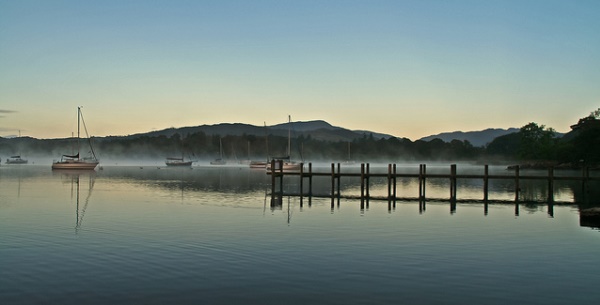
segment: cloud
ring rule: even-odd
[[[0,114],[3,114],[15,113],[18,111],[8,110],[0,109]],[[1,115],[0,116],[0,118],[4,118],[7,116]]]

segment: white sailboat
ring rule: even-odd
[[[301,162],[292,161],[291,156],[291,116],[288,116],[289,122],[288,133],[288,137],[287,156],[283,157],[274,157],[273,160],[275,160],[275,170],[280,170],[278,167],[280,162],[283,166],[282,170],[292,172],[296,171],[300,171],[303,165]],[[272,164],[268,162],[267,167],[267,171],[272,171]]]
[[[223,158],[223,157],[222,138],[219,139],[220,147],[220,151],[219,158],[216,159],[210,162],[211,165],[224,165],[227,163]]]
[[[8,164],[27,164],[29,160],[21,158],[20,154],[15,156],[12,156],[7,159],[5,163]]]
[[[21,157],[21,155],[16,155],[12,156],[7,159],[6,160],[6,164],[27,164],[28,162],[28,160]],[[19,138],[21,138],[21,132],[19,129]]]
[[[91,141],[87,133],[87,129],[81,112],[81,107],[78,107],[78,111],[77,116],[78,120],[77,141],[77,154],[73,155],[62,155],[60,161],[54,161],[52,165],[52,169],[86,170],[93,170],[99,164],[99,160],[97,158],[93,149]],[[90,156],[82,157],[81,154],[81,149],[80,126],[82,122],[86,133],[87,144],[90,150]]]
[[[269,160],[268,153],[269,149],[268,142],[268,135],[267,131],[266,122],[264,123],[265,133],[265,140],[266,152],[267,156],[265,161],[261,161],[255,160],[250,161],[249,167],[255,169],[264,169],[267,167]]]
[[[184,158],[182,156],[181,158],[177,157],[167,157],[165,163],[168,166],[175,166],[190,167],[194,161],[190,160],[184,160]]]
[[[351,159],[350,146],[350,142],[348,142],[348,156],[347,160],[343,163],[348,164],[355,164],[355,161]]]

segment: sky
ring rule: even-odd
[[[373,1],[333,0],[214,1],[192,0],[145,1],[129,0],[78,1],[58,0],[0,0],[0,136],[22,135],[38,138],[65,138],[77,130],[77,107],[81,105],[88,131],[94,136],[127,135],[168,128],[224,123],[245,123],[259,126],[283,123],[291,116],[294,121],[324,120],[335,126],[384,133],[413,140],[442,132],[521,127],[532,121],[565,133],[570,126],[600,107],[600,1],[502,0],[415,0]]]

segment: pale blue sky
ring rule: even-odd
[[[325,120],[334,125],[352,129],[366,129],[412,139],[446,131],[520,127],[532,121],[563,131],[600,106],[600,1],[481,1],[324,1],[173,1],[56,1],[0,0],[0,136],[21,134],[39,138],[68,137],[76,128],[76,106],[82,106],[89,131],[97,136],[134,134],[163,128],[239,122],[262,126],[285,122],[289,113],[293,120]]]

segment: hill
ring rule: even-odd
[[[446,132],[421,138],[420,140],[425,141],[430,141],[434,139],[438,138],[446,142],[451,142],[452,140],[469,141],[473,146],[478,147],[483,147],[489,143],[497,137],[517,132],[520,130],[518,128],[500,129],[496,129],[491,128],[479,131],[461,132],[463,131]]]
[[[376,138],[389,138],[393,136],[369,131],[356,131],[334,126],[322,120],[316,120],[312,121],[301,121],[279,124],[266,127],[240,123],[223,123],[211,125],[203,125],[191,127],[172,128],[120,137],[111,136],[104,139],[111,139],[118,138],[133,139],[143,137],[154,137],[163,136],[170,137],[176,134],[184,135],[202,132],[208,136],[219,135],[223,136],[227,135],[236,136],[249,135],[262,137],[266,135],[285,136],[287,137],[288,131],[291,131],[293,137],[301,136],[310,137],[317,140],[332,141],[350,141],[371,134]]]

